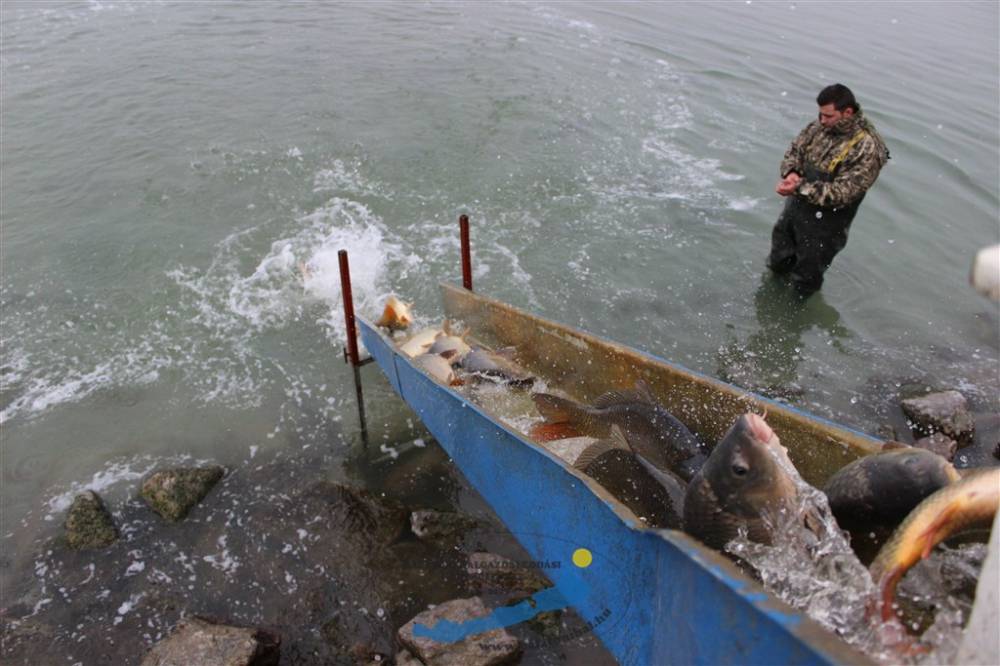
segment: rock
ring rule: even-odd
[[[486,608],[481,598],[474,597],[466,599],[458,599],[447,602],[419,614],[398,630],[397,636],[402,644],[422,661],[437,666],[490,666],[503,663],[514,658],[522,650],[519,640],[504,629],[495,629],[472,635],[454,643],[438,642],[426,636],[415,636],[414,631],[416,624],[431,628],[443,620],[459,623],[489,615],[492,611]]]
[[[65,523],[66,537],[69,546],[74,549],[92,549],[103,548],[113,543],[118,539],[119,535],[112,518],[99,495],[92,491],[88,490],[76,496],[68,512]]]
[[[327,481],[320,481],[310,486],[303,492],[302,501],[310,505],[317,504],[329,505],[329,518],[344,532],[372,537],[376,543],[385,544],[393,542],[405,533],[407,513],[402,504],[393,500],[375,495],[369,491],[338,483]]]
[[[373,660],[388,661],[388,657],[396,647],[393,642],[390,629],[388,635],[383,635],[381,630],[386,623],[373,614],[359,612],[356,608],[334,610],[333,616],[323,624],[320,630],[322,637],[342,654],[347,654],[357,663],[367,663]]]
[[[407,650],[403,650],[396,654],[394,661],[396,666],[423,666],[423,663],[417,659]]]
[[[280,647],[280,637],[260,629],[236,627],[209,623],[196,617],[182,622],[172,634],[155,645],[141,662],[142,666],[274,666],[279,663]]]
[[[478,594],[489,593],[517,593],[520,599],[552,585],[537,570],[495,554],[483,552],[469,554],[467,568],[470,590]]]
[[[926,395],[922,397],[903,400],[901,406],[904,412],[913,424],[915,436],[928,436],[935,433],[942,433],[948,437],[955,440],[962,446],[971,443],[974,431],[974,420],[968,409],[966,398],[959,391],[950,390]]]
[[[155,472],[142,483],[141,495],[150,507],[165,519],[171,522],[179,521],[186,516],[190,509],[204,498],[215,484],[225,475],[225,469],[220,466],[209,466],[200,468],[176,468]]]
[[[894,426],[890,424],[882,424],[876,428],[875,434],[879,438],[885,440],[898,440],[898,434]]]
[[[442,512],[431,510],[418,510],[411,513],[410,522],[412,531],[420,539],[446,545],[460,541],[463,534],[477,525],[475,519],[458,513]]]
[[[954,459],[958,445],[955,440],[939,432],[929,436],[919,439],[914,443],[914,447],[926,449],[943,457],[950,462]]]

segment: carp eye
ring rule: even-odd
[[[746,476],[749,470],[747,466],[739,463],[734,463],[731,468],[732,472],[735,476],[740,477]]]

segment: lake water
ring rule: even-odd
[[[239,466],[255,455],[324,446],[334,460],[346,456],[358,438],[351,370],[343,363],[337,250],[349,250],[358,312],[373,315],[390,292],[405,298],[427,320],[439,317],[437,281],[460,279],[457,216],[471,215],[475,290],[764,393],[871,434],[897,418],[896,398],[907,387],[958,388],[981,415],[999,412],[1000,378],[998,308],[966,284],[971,259],[979,247],[1000,241],[1000,10],[995,2],[831,3],[782,2],[680,3],[250,3],[12,2],[2,6],[2,391],[2,540],[7,565],[31,557],[31,542],[56,533],[72,490],[96,486],[115,504],[134,492],[139,474],[157,461],[185,456]],[[773,192],[780,157],[795,134],[815,116],[815,95],[824,84],[848,84],[890,147],[892,158],[866,199],[820,295],[796,309],[761,281],[772,226],[782,203]],[[386,452],[423,435],[374,367],[363,369],[374,436]]]

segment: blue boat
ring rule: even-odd
[[[398,394],[412,408],[471,483],[554,584],[563,603],[573,608],[621,664],[868,664],[871,660],[765,591],[725,557],[679,531],[651,529],[596,482],[457,391],[433,379],[396,348],[391,338],[364,318],[358,317],[362,342]],[[444,317],[464,322],[481,342],[495,347],[516,346],[519,363],[584,401],[645,379],[664,405],[705,439],[717,440],[741,413],[766,405],[769,420],[805,479],[816,485],[848,461],[879,450],[882,442],[627,347],[542,318],[459,287],[442,284]]]

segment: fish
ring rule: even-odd
[[[689,484],[685,494],[683,517],[684,531],[711,547],[720,550],[744,528],[751,541],[772,546],[772,531],[780,512],[794,510],[798,500],[798,492],[793,474],[797,474],[777,436],[761,416],[748,413],[740,416],[714,449],[705,464]]]
[[[457,377],[453,369],[453,365],[450,358],[455,355],[455,351],[449,351],[442,354],[423,353],[414,358],[414,364],[424,370],[438,381],[450,386],[459,386],[464,384],[463,380]]]
[[[867,532],[881,529],[890,530],[898,526],[917,505],[928,496],[960,478],[959,473],[945,458],[928,450],[900,445],[904,448],[895,448],[855,460],[842,468],[830,478],[823,489],[828,498],[831,510],[839,526],[853,533]]]
[[[444,334],[442,329],[430,327],[422,330],[406,340],[399,345],[399,350],[411,358],[413,358],[429,351],[436,338]]]
[[[397,330],[404,330],[412,324],[413,318],[411,311],[411,304],[405,303],[392,294],[387,300],[382,314],[379,320],[375,322],[376,326],[387,328],[391,332]]]
[[[457,354],[456,363],[463,357],[471,351],[471,346],[464,340],[468,334],[468,330],[464,331],[461,335],[456,335],[450,326],[450,322],[444,322],[444,334],[436,338],[428,351],[434,354],[439,354],[453,349]]]
[[[536,377],[511,359],[513,348],[507,348],[494,352],[482,347],[475,347],[463,356],[460,362],[462,369],[474,376],[480,377],[513,387],[522,388],[533,385]]]
[[[690,481],[707,458],[706,449],[682,423],[656,401],[648,385],[639,379],[634,390],[613,391],[600,396],[591,406],[546,393],[536,393],[533,397],[536,407],[547,422],[533,428],[532,435],[543,439],[564,433],[576,433],[601,438],[608,438],[612,424],[621,428],[631,447],[657,468],[671,471],[686,482]]]
[[[927,557],[936,545],[953,535],[972,529],[989,529],[1000,506],[1000,467],[972,471],[959,480],[933,493],[914,508],[881,549],[869,567],[869,571],[878,590],[882,620],[891,620],[894,615],[893,606],[896,588],[905,573],[918,562]]]
[[[613,424],[608,440],[598,440],[582,452],[573,463],[574,467],[592,478],[652,527],[678,529],[682,526],[683,501],[686,484],[672,473],[658,469],[633,450],[620,427]]]

